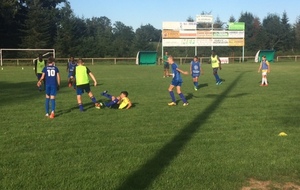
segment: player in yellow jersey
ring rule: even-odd
[[[95,105],[95,108],[100,109],[100,105],[97,101],[92,92],[90,88],[89,79],[89,77],[91,77],[94,83],[94,86],[97,86],[97,82],[94,76],[88,67],[84,66],[84,63],[82,59],[80,59],[82,58],[78,59],[78,66],[74,68],[74,70],[72,76],[70,77],[71,79],[76,81],[76,85],[77,101],[81,112],[84,111],[82,101],[82,95],[84,92],[84,91],[89,94],[88,95],[92,101]]]
[[[113,96],[109,94],[108,95],[108,91],[104,91],[104,92],[100,94],[111,100],[112,101],[105,103],[100,103],[101,106],[110,107],[118,107],[118,109],[129,109],[132,105],[132,104],[128,97],[128,92],[126,91],[122,91],[118,97]]]
[[[38,57],[38,59],[36,59],[34,64],[35,66],[35,74],[38,80],[39,82],[42,76],[42,71],[46,65],[46,61],[42,59],[44,58],[43,57],[42,54],[39,54]],[[45,78],[42,80],[44,85],[43,85],[44,87],[43,88],[45,89]],[[41,85],[38,87],[39,91],[42,91]]]
[[[220,78],[218,74],[218,69],[222,70],[220,69],[222,69],[221,65],[221,61],[219,57],[217,56],[219,55],[216,55],[215,51],[212,51],[212,54],[210,60],[213,70],[213,74],[216,80],[216,85],[218,85],[222,84],[222,80]]]

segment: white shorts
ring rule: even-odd
[[[267,75],[267,72],[262,72],[262,75],[265,76]]]

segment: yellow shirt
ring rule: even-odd
[[[121,99],[121,104],[120,102],[119,109],[121,109],[126,108],[129,102],[130,101],[128,97],[125,97]]]
[[[213,56],[215,57],[211,56],[211,62],[212,68],[219,68],[219,63],[218,56],[217,55]]]

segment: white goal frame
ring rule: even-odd
[[[0,49],[0,64],[2,68],[3,64],[3,52],[6,51],[39,51],[48,52],[42,55],[44,56],[49,54],[53,54],[54,59],[55,57],[55,49],[17,49],[7,48],[3,48],[5,49]]]

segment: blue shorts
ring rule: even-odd
[[[46,94],[46,95],[51,96],[56,96],[57,92],[57,85],[46,85],[46,90],[45,88]]]
[[[42,75],[42,73],[37,73],[37,78],[39,81]]]
[[[194,78],[201,76],[200,75],[198,72],[197,74],[193,74],[191,75],[193,79]]]
[[[182,85],[182,81],[176,81],[172,80],[171,85],[176,86],[181,86]]]
[[[76,91],[77,95],[81,95],[85,92],[84,91],[88,93],[92,90],[90,90],[90,85],[88,84],[84,85],[77,86]]]

